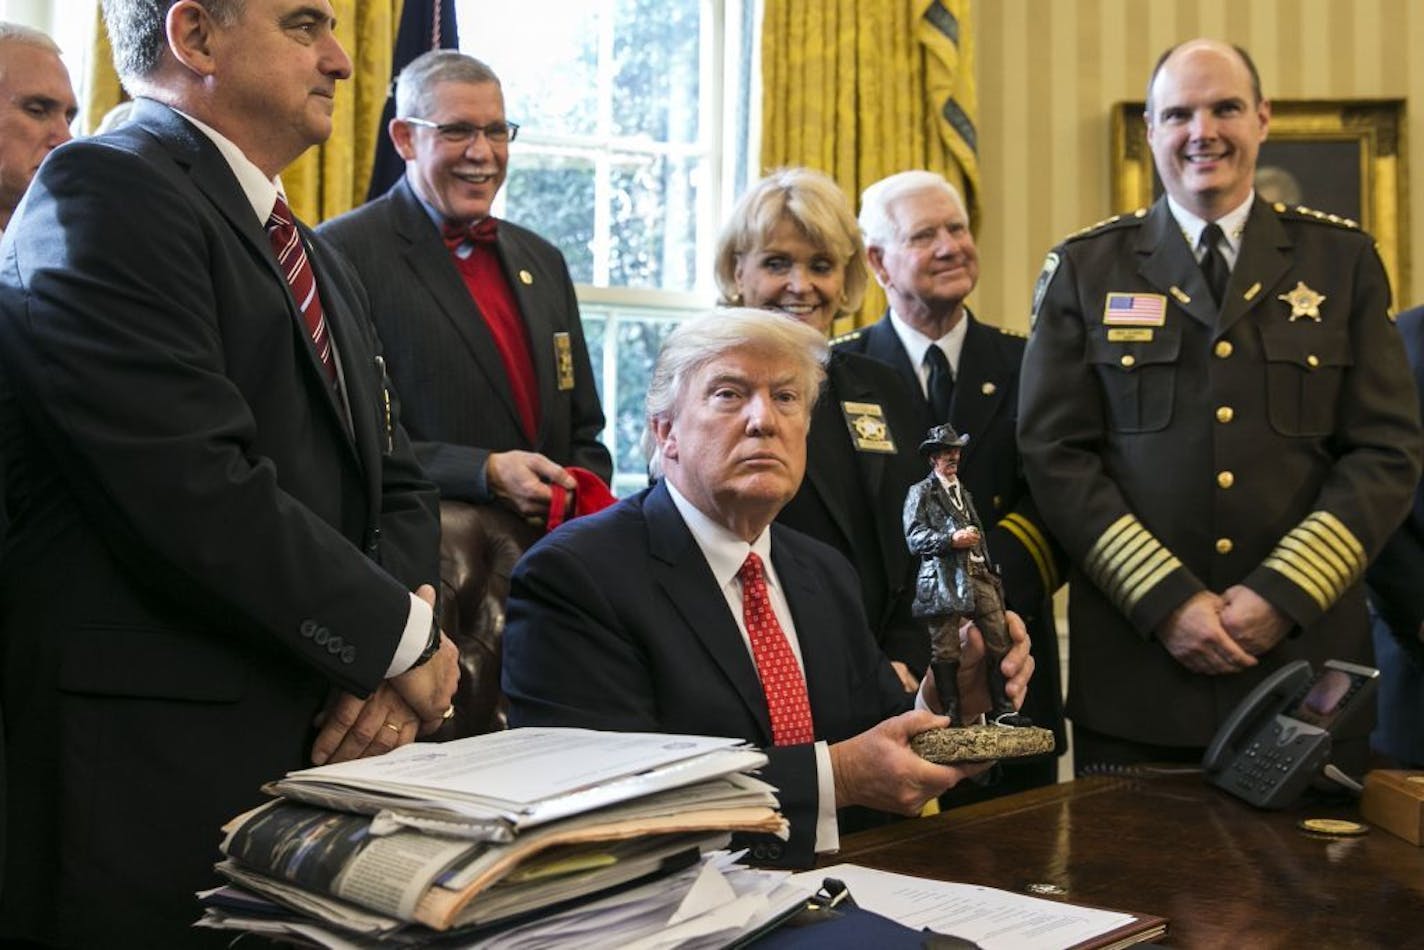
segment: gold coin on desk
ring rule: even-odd
[[[1356,836],[1365,834],[1370,830],[1366,825],[1352,821],[1339,819],[1321,818],[1304,819],[1299,822],[1299,827],[1303,830],[1313,833],[1334,836]]]

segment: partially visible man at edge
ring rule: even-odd
[[[260,784],[308,763],[381,752],[438,726],[457,681],[456,650],[433,622],[438,530],[435,490],[422,476],[388,399],[362,288],[347,266],[295,222],[280,192],[277,172],[329,134],[336,86],[351,70],[326,0],[104,0],[118,72],[137,102],[129,125],[54,152],[38,173],[0,249],[0,419],[12,522],[0,569],[1,696],[8,715],[10,870],[0,909],[0,937],[78,948],[224,945],[227,939],[189,926],[200,913],[193,891],[214,884],[220,823],[261,800]]]
[[[1069,716],[1073,720],[1076,767],[1197,760],[1230,712],[1262,678],[1294,659],[1371,662],[1362,575],[1407,509],[1420,473],[1419,411],[1401,341],[1391,319],[1388,280],[1370,237],[1340,217],[1265,201],[1253,189],[1255,165],[1272,116],[1253,63],[1241,48],[1198,38],[1164,52],[1148,81],[1146,138],[1166,193],[1151,208],[1111,219],[1066,240],[1049,254],[1035,292],[1035,322],[1025,356],[1019,423],[1020,444],[1033,493],[1071,559]],[[1349,771],[1364,768],[1371,716],[1357,716],[1336,734],[1336,762]]]

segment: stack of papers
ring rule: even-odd
[[[523,729],[437,744],[413,744],[379,757],[295,772],[265,789],[278,798],[227,823],[222,848],[228,859],[217,867],[234,885],[206,895],[208,926],[266,930],[266,924],[312,926],[355,939],[389,939],[398,934],[487,928],[551,907],[585,902],[604,891],[698,867],[704,853],[726,846],[733,831],[787,834],[771,787],[745,773],[765,765],[765,755],[733,739],[552,729]]]

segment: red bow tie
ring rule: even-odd
[[[445,224],[442,229],[442,235],[445,242],[450,249],[455,249],[467,240],[473,243],[494,243],[496,239],[497,222],[492,216],[486,217],[469,225]]]

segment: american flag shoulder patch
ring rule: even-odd
[[[1161,326],[1165,323],[1166,305],[1166,297],[1160,294],[1111,292],[1107,294],[1102,321],[1106,325]]]

